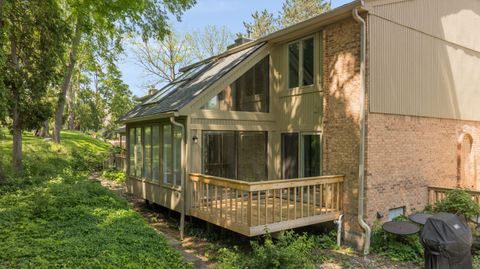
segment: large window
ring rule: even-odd
[[[299,135],[298,133],[283,133],[281,142],[282,152],[282,177],[286,179],[305,177],[312,177],[321,175],[321,138],[320,134],[303,134]]]
[[[131,176],[135,176],[135,162],[136,158],[135,157],[135,137],[136,139],[135,132],[135,128],[130,128],[132,129],[129,129],[129,170],[129,175]]]
[[[143,160],[142,159],[142,144],[143,146],[142,139],[142,128],[135,128],[135,176],[138,177],[142,177]]]
[[[181,128],[177,126],[174,126],[173,131],[173,179],[174,185],[181,185],[181,149],[182,135]]]
[[[152,144],[151,127],[145,127],[144,130],[144,141],[145,139],[144,148],[144,159],[143,157],[144,163],[144,178],[149,179],[153,178],[152,177]]]
[[[294,88],[304,86],[312,85],[314,82],[314,37],[310,37],[305,39],[288,44],[288,82],[289,88]]]
[[[172,185],[181,185],[181,161],[182,155],[181,150],[182,136],[181,129],[177,127],[173,128],[171,124],[156,124],[156,125],[133,128],[129,130],[130,134],[129,147],[130,151],[129,158],[129,175],[135,177],[158,183],[162,183]]]
[[[172,142],[171,125],[164,125],[163,128],[163,182],[167,184],[173,184],[172,162],[172,156],[173,158],[172,149]]]
[[[208,175],[248,181],[258,181],[267,179],[267,132],[245,132],[223,131],[203,132],[203,172]]]
[[[269,57],[267,56],[258,63],[239,78],[235,82],[228,86],[220,93],[203,106],[203,109],[226,111],[238,111],[261,112],[269,112]]]
[[[152,127],[152,149],[153,150],[152,155],[152,181],[157,182],[159,182],[160,176],[160,141],[160,129],[158,125]]]

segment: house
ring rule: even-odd
[[[408,214],[423,209],[438,186],[449,188],[460,186],[477,188],[480,172],[478,165],[480,117],[480,33],[480,2],[476,0],[371,0],[353,2],[255,41],[237,44],[224,53],[184,68],[181,76],[125,115],[120,121],[126,124],[129,160],[127,185],[130,192],[164,206],[248,236],[260,235],[267,229],[272,232],[334,220],[343,215],[344,237],[349,242],[364,246],[368,253],[370,227],[375,220],[386,221],[400,214]],[[461,155],[457,161],[457,146]]]

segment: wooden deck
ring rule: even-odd
[[[247,182],[197,174],[191,174],[189,178],[191,197],[190,215],[247,236],[253,236],[262,234],[266,232],[274,232],[335,220],[341,214],[342,206],[342,192],[343,176],[328,176],[282,180],[277,180],[257,182]]]

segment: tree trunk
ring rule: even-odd
[[[12,154],[12,166],[14,173],[21,173],[23,169],[22,160],[23,159],[22,152],[22,125],[20,103],[21,95],[20,91],[17,86],[17,82],[13,80],[10,86],[12,101],[13,99],[12,114],[13,143]],[[10,34],[10,63],[13,67],[12,69],[14,70],[18,68],[18,64],[17,45],[15,33],[15,27],[12,27]]]
[[[56,110],[55,115],[53,135],[53,141],[60,144],[60,132],[62,127],[63,121],[63,116],[65,105],[67,91],[69,87],[75,65],[77,58],[77,53],[81,38],[81,24],[77,19],[77,22],[74,37],[72,41],[72,45],[71,50],[69,56],[69,63],[66,68],[66,72],[63,81],[61,90],[58,97],[58,101]]]
[[[68,101],[67,103],[68,107],[68,129],[70,130],[74,130],[74,121],[75,117],[73,109],[74,109],[74,100],[73,83],[70,83],[70,84],[67,97]]]
[[[12,90],[14,103],[13,106],[12,116],[13,124],[13,149],[12,168],[15,173],[21,173],[23,169],[22,160],[23,159],[22,152],[22,128],[21,124],[20,105],[20,94],[13,84],[12,86],[13,88]]]

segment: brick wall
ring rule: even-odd
[[[359,101],[360,85],[360,63],[359,59],[360,47],[360,25],[352,19],[346,19],[340,22],[333,24],[324,28],[324,67],[323,65],[325,88],[324,104],[323,157],[323,171],[325,175],[332,174],[340,174],[345,175],[343,205],[345,216],[345,239],[356,246],[360,245],[362,231],[357,222],[358,200],[358,153],[360,105]]]
[[[416,210],[422,210],[427,203],[427,186],[455,187],[457,182],[456,177],[456,170],[457,164],[456,160],[457,140],[464,128],[471,134],[473,141],[471,155],[466,158],[464,168],[479,171],[479,162],[475,160],[480,156],[480,132],[475,129],[480,129],[480,122],[472,122],[455,120],[369,113],[367,120],[367,136],[368,142],[367,146],[366,205],[366,218],[371,225],[376,218],[376,211],[382,212],[385,216],[381,221],[386,221],[389,209],[404,206],[408,215]],[[477,171],[477,175],[470,174],[469,179],[462,179],[462,184],[473,187],[480,177]],[[476,176],[476,180],[471,178]]]

